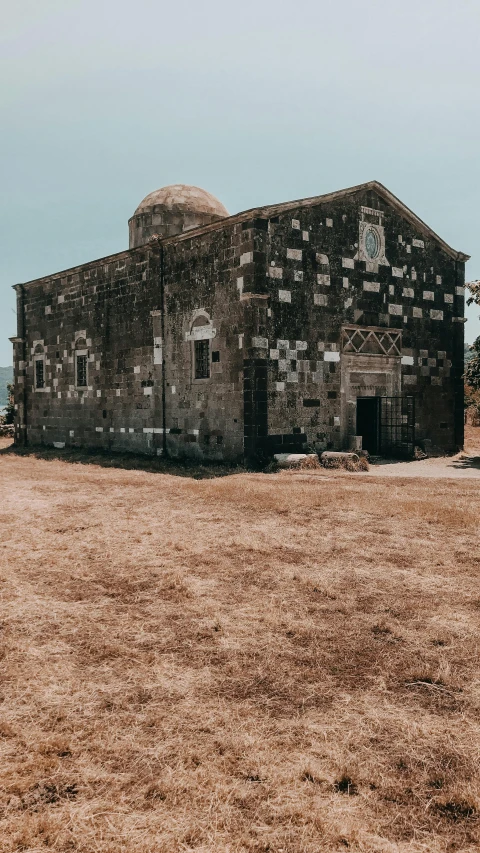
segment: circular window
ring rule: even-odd
[[[371,227],[366,230],[365,237],[365,250],[367,257],[373,260],[379,256],[380,250],[380,238],[378,233],[376,229]]]

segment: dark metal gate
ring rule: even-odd
[[[400,396],[396,397],[379,397],[380,405],[380,455],[385,456],[410,458],[414,455],[415,441],[415,400],[413,396]]]

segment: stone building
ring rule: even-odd
[[[326,195],[254,209],[231,216],[219,201],[201,189],[176,185],[148,194],[129,221],[130,249],[17,286],[18,328],[14,343],[17,444],[96,448],[228,461],[305,448],[347,448],[360,442],[373,453],[412,453],[415,443],[437,452],[455,452],[463,443],[463,382],[464,264],[468,256],[451,248],[379,182],[372,182]]]

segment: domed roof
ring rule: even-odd
[[[206,191],[198,187],[180,184],[174,184],[149,193],[143,200],[137,208],[134,215],[141,213],[158,205],[174,212],[183,212],[205,214],[213,217],[224,218],[229,216],[228,212],[218,199]]]

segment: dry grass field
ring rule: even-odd
[[[478,669],[480,607],[479,480],[395,479],[333,471],[312,474],[243,474],[207,479],[26,456],[0,453],[1,516],[0,850],[99,853],[319,853],[348,850],[369,853],[474,853],[480,842],[480,681]]]

